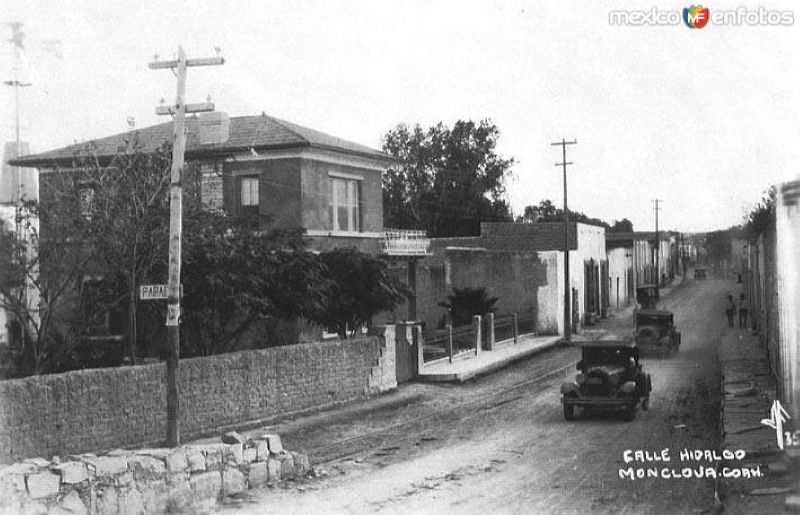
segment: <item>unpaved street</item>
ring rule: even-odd
[[[679,449],[716,449],[718,384],[715,347],[722,334],[734,335],[738,329],[727,328],[723,313],[724,294],[738,292],[734,283],[711,278],[703,282],[688,280],[664,299],[663,306],[674,311],[684,340],[677,356],[666,359],[647,355],[643,361],[652,375],[654,390],[649,411],[638,411],[635,422],[627,422],[614,413],[596,413],[573,422],[564,422],[558,389],[565,376],[572,376],[579,352],[575,347],[548,352],[492,375],[458,386],[409,385],[403,389],[408,401],[367,414],[327,418],[326,424],[292,428],[291,422],[279,427],[288,448],[307,451],[323,476],[283,488],[254,491],[249,498],[224,507],[232,513],[362,513],[366,512],[427,513],[589,513],[691,513],[711,509],[715,482],[710,479],[619,479],[625,449],[660,451],[668,447],[676,460]],[[631,317],[609,321],[604,325],[622,333],[631,332]]]

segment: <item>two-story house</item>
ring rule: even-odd
[[[224,113],[215,112],[187,118],[186,172],[184,178],[184,196],[200,202],[208,209],[221,209],[238,216],[261,215],[262,228],[303,228],[308,241],[308,248],[313,251],[324,251],[339,247],[351,247],[370,254],[392,256],[393,261],[410,256],[409,275],[413,274],[413,256],[420,254],[419,235],[401,231],[385,231],[383,226],[382,173],[395,161],[394,157],[380,151],[305,127],[266,115],[230,117]],[[143,151],[152,151],[171,141],[173,124],[168,122],[20,158],[12,164],[38,168],[42,203],[53,196],[48,193],[59,184],[52,177],[75,169],[77,157],[91,155],[102,165],[108,162],[134,138]]]

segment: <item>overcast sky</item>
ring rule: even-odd
[[[634,2],[403,1],[163,1],[147,4],[114,0],[72,2],[5,0],[0,22],[22,21],[26,35],[22,79],[34,84],[22,91],[22,137],[38,152],[126,130],[126,117],[133,116],[138,128],[165,121],[153,113],[159,99],[174,100],[175,80],[168,71],[151,71],[146,67],[154,54],[169,60],[180,43],[191,57],[212,55],[219,46],[227,62],[223,67],[190,68],[186,100],[199,103],[210,94],[218,109],[233,115],[268,114],[378,148],[382,134],[398,123],[449,124],[460,118],[491,118],[501,129],[500,152],[517,160],[507,194],[515,211],[548,197],[561,206],[560,150],[548,144],[564,137],[580,142],[569,149],[570,207],[609,221],[628,217],[640,231],[653,229],[652,197],[664,199],[660,227],[689,231],[720,228],[740,222],[744,208],[772,183],[799,175],[800,156],[800,10],[793,26],[709,26],[699,29],[677,26],[610,26],[609,10],[630,9]],[[3,108],[0,138],[14,139],[14,107],[11,87],[0,90]],[[13,51],[10,27],[4,24],[0,58],[1,80],[12,78]],[[712,10],[737,8],[792,10],[792,2],[736,2],[710,4]],[[636,7],[678,11],[689,4],[655,0]]]

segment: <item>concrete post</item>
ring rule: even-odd
[[[486,313],[486,332],[487,330],[486,339],[486,343],[488,351],[494,350],[495,340],[495,317],[494,313]]]
[[[446,346],[447,344],[447,353],[451,364],[453,360],[453,328],[451,324],[447,324],[447,333],[448,331]]]
[[[473,330],[475,337],[475,344],[476,342],[475,352],[476,356],[480,354],[481,349],[482,335],[482,317],[479,315],[473,315]]]
[[[412,332],[413,345],[415,346],[416,352],[416,364],[413,377],[418,378],[420,373],[424,367],[424,356],[423,351],[424,343],[424,339],[422,335],[422,325],[414,325]]]
[[[514,312],[516,313],[513,313],[513,341],[515,344],[519,342],[519,334],[518,313]]]

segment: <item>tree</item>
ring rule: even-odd
[[[453,288],[453,293],[449,295],[446,302],[439,303],[439,305],[448,309],[454,326],[460,326],[470,324],[475,315],[483,316],[487,313],[494,311],[494,305],[499,299],[496,297],[489,297],[485,288],[481,287],[477,288],[468,288]]]
[[[773,186],[763,194],[762,198],[750,212],[745,215],[743,222],[743,232],[746,238],[751,239],[756,239],[765,230],[775,225],[775,219],[776,188]]]
[[[371,317],[379,313],[393,309],[404,300],[408,292],[407,287],[390,273],[385,262],[380,259],[355,250],[342,248],[320,254],[319,258],[323,267],[323,272],[328,279],[323,287],[323,298],[321,306],[308,314],[311,320],[335,331],[342,340],[355,335],[361,327],[368,323]]]
[[[109,162],[102,162],[91,154],[79,157],[72,172],[58,172],[52,175],[47,202],[55,206],[64,204],[64,195],[80,194],[87,231],[80,236],[91,245],[92,253],[103,268],[99,272],[106,289],[113,293],[106,298],[107,311],[127,312],[126,334],[130,361],[135,362],[138,338],[137,323],[138,287],[143,284],[163,282],[167,259],[168,228],[165,222],[168,218],[169,209],[168,194],[171,154],[170,145],[165,145],[154,151],[145,151],[134,134]]]
[[[525,207],[522,216],[518,216],[516,221],[525,223],[540,222],[564,222],[563,209],[555,207],[552,201],[546,199],[541,201],[538,206],[530,205]],[[570,222],[578,222],[607,228],[611,227],[607,223],[599,219],[590,217],[581,212],[570,210],[569,215]]]
[[[633,225],[631,221],[626,218],[621,219],[623,220],[615,221],[614,224],[609,228],[609,232],[622,233],[628,233],[633,232]]]
[[[271,319],[290,320],[322,307],[322,288],[327,282],[320,260],[306,249],[301,230],[286,231],[278,229],[268,233],[257,232],[257,220],[249,224],[244,220],[231,218],[222,213],[202,210],[191,210],[186,213],[187,223],[182,274],[186,285],[186,295],[182,302],[183,320],[186,330],[182,332],[182,355],[208,355],[231,351],[242,334],[257,321]]]
[[[514,160],[505,158],[495,153],[500,130],[488,119],[478,122],[459,120],[450,128],[440,123],[425,130],[418,124],[411,128],[401,123],[383,136],[383,150],[399,159],[400,163],[390,168],[383,176],[385,226],[409,229],[424,229],[433,237],[477,235],[481,221],[511,220],[509,207],[505,199],[505,179],[510,175]]]
[[[70,216],[68,211],[45,210],[36,201],[26,201],[17,210],[14,230],[7,226],[0,227],[3,247],[8,250],[0,255],[0,308],[10,313],[15,322],[15,331],[20,331],[19,342],[23,350],[17,364],[17,374],[26,375],[60,371],[72,352],[83,339],[90,321],[96,316],[97,307],[87,303],[80,293],[83,280],[97,271],[97,262],[80,240],[73,237],[77,234],[86,234],[87,226],[80,216]],[[43,226],[49,229],[42,233]]]

